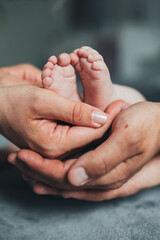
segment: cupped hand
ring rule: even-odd
[[[159,104],[155,103],[145,102],[136,104],[122,111],[115,119],[113,123],[111,136],[100,146],[96,149],[84,155],[78,159],[72,159],[64,163],[58,160],[48,160],[43,158],[39,155],[29,150],[24,150],[10,155],[9,161],[19,167],[22,172],[25,179],[29,179],[32,178],[38,181],[34,187],[35,192],[42,194],[52,194],[61,195],[65,197],[70,197],[87,200],[98,201],[118,197],[131,195],[143,189],[158,185],[159,183],[160,159],[159,155],[155,156],[158,151],[159,153],[159,129],[158,125],[159,115]],[[80,166],[86,169],[93,168],[93,173],[99,173],[103,166],[99,160],[103,156],[103,160],[107,159],[107,166],[110,166],[111,170],[101,176],[96,178],[88,183],[79,186],[71,182],[71,177],[74,181],[75,174],[70,176],[70,172],[78,166],[86,155],[90,156]],[[78,175],[78,180],[82,177],[84,172],[83,172]],[[103,148],[97,151],[101,146]],[[87,160],[90,161],[88,164]]]
[[[160,184],[160,177],[159,179],[160,171],[160,155],[156,156],[151,160],[134,176],[125,184],[121,187],[117,189],[111,190],[104,190],[84,189],[83,190],[84,186],[78,188],[73,186],[67,182],[67,174],[68,170],[75,161],[76,160],[71,160],[63,163],[63,162],[56,160],[45,159],[38,154],[30,150],[22,150],[18,153],[14,153],[10,154],[9,159],[10,162],[15,165],[21,170],[24,180],[37,180],[33,188],[36,194],[40,194],[57,195],[62,196],[66,198],[73,198],[83,200],[96,201],[100,201],[107,200],[119,197],[125,197],[136,193],[142,190],[156,186]]]
[[[72,191],[59,189],[56,187],[52,187],[48,184],[43,182],[43,179],[40,179],[39,182],[35,183],[34,185],[34,189],[35,193],[44,195],[48,194],[49,195],[58,195],[67,198],[73,198],[81,200],[94,201],[101,201],[108,200],[120,197],[124,197],[132,195],[138,192],[148,188],[154,187],[160,184],[160,177],[159,179],[160,171],[160,155],[157,155],[151,160],[134,176],[126,183],[124,185],[117,189],[109,190],[105,190],[83,189],[79,189],[75,190],[72,186]],[[23,176],[25,180],[31,180],[25,173]],[[70,188],[71,190],[71,185]]]
[[[1,133],[20,148],[29,148],[49,158],[55,158],[67,153],[77,148],[83,147],[90,142],[101,137],[108,128],[116,115],[116,111],[112,114],[108,113],[107,115],[99,110],[86,104],[69,100],[45,89],[29,85],[21,85],[19,86],[13,86],[0,88],[1,93],[0,94],[2,104],[1,109],[0,123]],[[58,120],[79,126],[71,126],[59,123],[55,120]],[[103,128],[98,128],[103,125]],[[105,123],[107,116],[107,122]]]
[[[135,174],[142,169],[142,167],[158,153],[160,148],[160,127],[159,123],[160,113],[160,103],[142,102],[133,105],[124,110],[116,117],[113,123],[110,137],[93,151],[88,152],[80,157],[72,166],[69,170],[68,177],[70,183],[74,186],[85,186],[86,188],[103,189],[115,189],[120,187],[124,184]]]
[[[56,159],[48,159],[44,158],[37,153],[34,152],[30,150],[22,150],[17,153],[14,153],[9,156],[9,162],[17,166],[22,172],[25,177],[25,179],[35,179],[36,181],[43,182],[50,185],[50,186],[59,188],[64,189],[76,189],[78,188],[73,186],[68,182],[67,177],[67,173],[69,169],[75,161],[75,159],[68,160],[64,162],[61,161]],[[116,101],[108,106],[106,111],[108,118],[106,123],[101,129],[97,129],[96,131],[96,135],[94,135],[94,138],[99,138],[100,134],[105,133],[105,132],[109,127],[113,120],[119,112],[123,109],[124,105],[125,105],[123,101]],[[93,135],[93,130],[95,133],[95,129],[88,129],[86,134],[89,134],[90,138],[91,139]],[[75,145],[75,142],[70,141],[72,145]],[[76,138],[79,135],[75,135],[75,141],[77,141]],[[79,129],[76,130],[80,130],[80,127]]]

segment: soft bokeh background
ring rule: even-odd
[[[49,56],[53,54],[57,55],[63,52],[70,52],[74,49],[84,45],[88,45],[94,47],[104,56],[105,60],[109,67],[112,79],[115,82],[136,87],[150,100],[156,101],[160,101],[160,19],[160,0],[99,0],[101,1],[93,0],[0,0],[0,66],[9,65],[24,62],[30,62],[41,68]]]

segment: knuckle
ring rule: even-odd
[[[117,167],[114,173],[115,175],[114,181],[110,184],[112,187],[112,184],[118,185],[121,184],[123,185],[129,178],[133,173],[133,165],[131,161],[129,165],[126,161],[126,163],[123,163],[119,168]]]
[[[124,180],[129,178],[132,173],[132,170],[130,169],[125,169],[122,176],[123,177],[119,177],[119,181],[122,181],[120,182],[124,181]]]
[[[130,177],[130,174],[131,176],[133,172],[132,169],[132,164],[130,167],[127,163],[127,166],[126,164],[124,169],[123,167],[123,172],[121,169],[120,173],[119,171],[117,175],[118,177],[117,178],[117,182],[123,182]]]
[[[78,103],[74,103],[73,111],[72,116],[72,120],[73,124],[79,122],[81,122],[83,114],[82,105],[83,104],[76,102]]]
[[[123,176],[122,174],[119,178],[118,176],[117,183],[119,184],[123,183],[128,177],[127,178],[127,173],[123,173]]]
[[[124,181],[119,181],[117,182],[112,184],[108,186],[108,189],[112,190],[120,188],[124,183]]]
[[[121,187],[122,185],[122,183],[120,182],[116,182],[118,183],[115,183],[108,187],[111,189],[116,189]]]
[[[96,170],[98,175],[103,175],[108,172],[108,166],[106,162],[104,157],[99,157],[97,160]]]
[[[124,134],[124,138],[123,138],[126,143],[127,143],[127,147],[130,151],[131,153],[133,150],[133,153],[136,149],[136,151],[140,149],[140,147],[142,144],[141,134],[139,130],[138,130],[133,127],[133,128],[128,129]]]

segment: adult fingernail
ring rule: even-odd
[[[105,124],[107,120],[107,115],[106,114],[102,112],[94,111],[92,114],[92,119],[96,126],[100,127],[101,126]]]
[[[85,184],[87,181],[88,183],[89,177],[86,172],[84,168],[83,167],[79,167],[79,168],[73,170],[72,173],[72,180],[73,178],[72,183],[76,186],[81,186]]]

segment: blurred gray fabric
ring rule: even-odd
[[[0,239],[5,240],[21,240],[26,239],[30,240],[34,239],[43,240],[78,240],[82,239],[93,240],[118,240],[122,239],[127,240],[131,239],[134,240],[141,239],[145,240],[156,239],[160,239],[160,187],[155,188],[144,191],[131,197],[109,201],[99,202],[95,203],[75,200],[71,199],[65,199],[48,196],[39,196],[33,193],[33,192],[29,185],[22,180],[19,171],[14,167],[5,167],[0,170]]]

